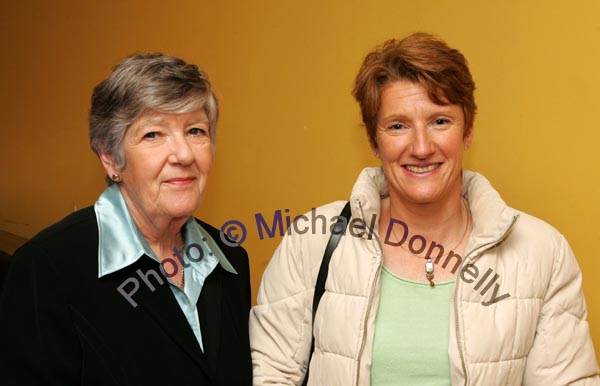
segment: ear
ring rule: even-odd
[[[114,166],[113,158],[112,157],[109,153],[105,152],[100,152],[98,155],[103,166],[108,176],[111,176],[116,173],[119,173],[120,170],[117,170]]]
[[[472,143],[474,132],[474,128],[472,125],[470,129],[468,129],[468,134],[463,138],[464,146],[465,150],[468,150],[470,147]]]
[[[372,141],[369,141],[370,146],[373,156],[377,157],[375,158],[380,158],[379,152],[378,149],[377,143],[373,143]]]

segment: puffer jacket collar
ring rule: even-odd
[[[389,196],[387,180],[381,167],[371,167],[363,169],[353,187],[350,200],[352,213],[352,218],[359,218],[369,225],[369,221],[374,215],[379,217],[381,205],[381,198]],[[375,233],[377,233],[377,227],[375,227]]]
[[[500,242],[507,234],[520,215],[517,211],[507,206],[500,196],[493,188],[487,179],[478,173],[463,169],[462,176],[462,194],[468,201],[473,220],[473,228],[469,242],[467,246],[465,255],[475,257],[482,251]],[[360,174],[353,188],[350,199],[353,218],[360,218],[369,224],[371,217],[380,215],[381,199],[389,196],[388,184],[382,167],[370,167],[363,170]],[[374,234],[378,235],[377,227],[373,230]],[[368,232],[363,237],[368,237]]]
[[[470,257],[474,259],[483,251],[501,242],[508,234],[510,230],[519,217],[519,213],[514,209],[507,206],[498,193],[491,185],[489,181],[479,173],[463,170],[462,179],[462,194],[467,200],[472,215],[473,223],[473,229],[468,243],[466,249],[465,257]]]

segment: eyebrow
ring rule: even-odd
[[[450,107],[450,106],[439,105],[440,108],[430,112],[429,111],[427,115],[431,116],[440,115],[440,114],[445,115],[453,115],[453,113]],[[383,122],[384,121],[392,119],[403,119],[407,118],[407,114],[403,112],[391,112],[391,113],[387,115],[380,118]]]
[[[205,124],[209,125],[210,123],[209,119],[207,117],[206,119],[202,118],[200,119],[191,119],[187,121],[186,120],[185,126],[189,126],[197,124]]]
[[[151,125],[157,125],[163,127],[167,127],[168,125],[165,119],[158,117],[146,117],[139,122],[138,126],[138,130],[146,126]],[[204,124],[209,125],[210,123],[209,119],[199,118],[201,119],[191,119],[185,122],[185,126],[191,126],[197,124]]]
[[[166,123],[164,119],[160,117],[145,117],[147,118],[143,118],[141,122],[140,121],[138,127],[143,127],[147,125],[153,125],[166,126]]]

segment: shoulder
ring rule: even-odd
[[[43,273],[47,270],[52,270],[58,275],[67,277],[71,275],[87,276],[92,275],[97,271],[98,232],[95,213],[93,207],[88,207],[70,214],[58,222],[41,231],[16,251],[11,260],[11,270],[29,272],[32,266],[39,268],[38,272]]]
[[[276,275],[289,270],[300,272],[311,273],[319,268],[328,241],[331,236],[332,229],[347,201],[338,201],[314,208],[295,218],[289,228],[287,229],[283,238],[268,266],[266,272],[274,271]],[[313,277],[309,273],[308,277]]]
[[[331,219],[339,215],[344,207],[348,201],[346,200],[335,201],[315,208],[317,214],[325,215],[329,215]],[[312,210],[306,213],[308,214],[312,213]]]
[[[97,232],[97,227],[96,216],[93,207],[91,206],[72,213],[68,215],[58,222],[48,227],[41,231],[30,240],[30,242],[42,245],[46,245],[75,238],[86,235],[86,231],[88,234],[91,228]]]
[[[566,239],[558,230],[548,223],[540,219],[522,211],[517,211],[519,217],[514,226],[507,240],[511,245],[520,247],[519,249],[525,251],[529,256],[550,257],[556,255],[557,252],[563,248],[563,244],[567,244]]]
[[[553,281],[560,280],[565,277],[575,277],[580,276],[580,270],[576,259],[565,237],[556,229],[545,221],[518,210],[519,217],[505,239],[498,247],[498,256],[506,267],[506,276],[517,278],[514,283],[519,283],[519,290],[515,289],[515,293],[520,293],[521,297],[544,298],[547,291]]]
[[[93,207],[88,207],[70,214],[58,222],[42,230],[17,251],[14,255],[18,255],[20,250],[36,248],[45,251],[50,255],[60,255],[87,251],[91,243],[97,249],[98,228],[97,227],[96,216]]]
[[[299,245],[309,245],[320,244],[327,241],[331,234],[332,229],[338,218],[347,201],[336,201],[317,207],[313,208],[301,215],[295,217],[290,227],[286,232],[285,239]]]
[[[506,204],[498,192],[493,187],[488,179],[479,173],[463,170],[463,193],[468,195],[474,221],[479,224],[481,232],[491,237],[495,234],[504,232],[508,229],[502,243],[510,246],[512,250],[521,254],[536,251],[547,256],[564,242],[564,237],[552,226],[546,222],[527,213],[513,208]]]
[[[543,238],[548,239],[558,239],[562,237],[562,234],[554,227],[550,224],[543,220],[527,213],[519,210],[516,211],[519,213],[519,219],[516,225],[521,228],[521,232],[530,233],[533,238],[535,232]]]
[[[314,208],[295,218],[290,229],[287,230],[287,235],[313,241],[321,239],[325,236],[328,239],[331,234],[331,230],[348,201],[336,201]]]
[[[556,228],[544,221],[529,214],[520,211],[520,216],[515,226],[514,232],[510,236],[510,241],[514,251],[519,251],[519,258],[523,258],[526,262],[532,266],[537,267],[538,274],[538,278],[548,278],[557,275],[569,275],[571,270],[579,276],[580,269],[576,258],[566,238]]]

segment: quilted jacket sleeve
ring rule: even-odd
[[[301,250],[296,243],[300,242],[297,237],[286,235],[265,270],[259,291],[257,305],[252,308],[250,315],[250,335],[253,369],[253,385],[300,385],[304,379],[310,349],[312,324],[311,315],[311,306],[314,286],[309,284],[310,280]]]
[[[557,240],[556,252],[553,262],[552,276],[544,297],[544,301],[538,321],[534,343],[527,360],[523,381],[523,385],[537,386],[542,385],[600,385],[597,363],[587,321],[587,310],[582,288],[582,281],[581,272],[574,255],[566,240],[561,236]]]

